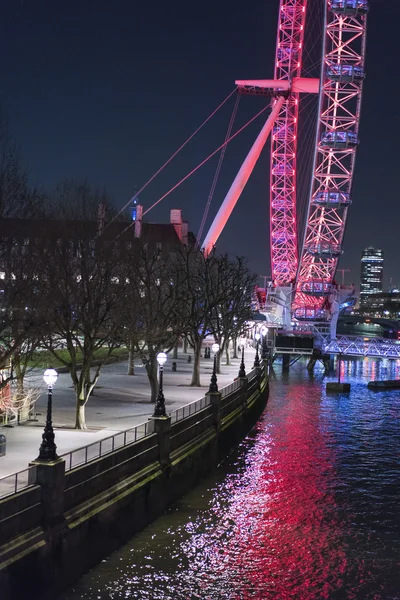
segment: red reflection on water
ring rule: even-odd
[[[261,423],[257,445],[248,453],[246,470],[240,479],[241,487],[237,488],[237,481],[230,482],[231,502],[213,536],[214,541],[203,554],[207,566],[204,578],[204,590],[207,598],[207,571],[218,575],[230,589],[229,598],[296,598],[301,599],[330,598],[333,590],[340,588],[347,565],[346,555],[341,546],[341,527],[333,494],[329,490],[329,483],[334,477],[335,454],[316,413],[320,408],[314,405],[312,417],[299,409],[299,396],[305,388],[292,385],[278,424]],[[279,430],[279,438],[274,430]]]

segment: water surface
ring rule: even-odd
[[[320,370],[310,379],[303,363],[293,365],[288,376],[281,373],[280,364],[275,367],[268,406],[255,429],[214,473],[153,524],[83,577],[63,596],[61,600],[118,600],[128,598],[148,600],[227,599],[365,599],[384,600],[400,598],[400,516],[398,499],[400,490],[399,446],[400,438],[400,391],[373,392],[366,389],[367,380],[400,376],[400,363],[364,359],[342,363],[342,376],[352,383],[351,394],[325,394],[326,379]]]

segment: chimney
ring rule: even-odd
[[[180,240],[182,240],[182,213],[181,209],[171,209],[170,214],[170,223],[173,225],[176,232]]]
[[[136,207],[136,218],[134,228],[135,226],[134,234],[136,239],[141,237],[142,226],[143,206],[139,204]]]
[[[187,221],[183,221],[182,224],[182,239],[181,237],[182,244],[187,245],[188,243],[188,223]]]

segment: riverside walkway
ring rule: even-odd
[[[84,431],[74,429],[75,415],[75,397],[70,374],[60,374],[53,391],[53,423],[58,455],[63,454],[143,423],[153,414],[154,404],[150,403],[150,389],[145,369],[137,360],[135,364],[135,376],[127,375],[127,360],[103,366],[98,384],[86,406],[86,422],[88,429]],[[13,427],[0,427],[0,433],[5,435],[7,440],[7,449],[6,456],[0,458],[0,479],[27,468],[29,462],[37,457],[42,436],[46,413],[47,392],[43,383],[43,392],[36,405],[37,421]],[[203,397],[208,390],[213,366],[213,359],[201,359],[201,387],[190,387],[192,364],[187,363],[188,355],[180,352],[176,360],[170,357],[164,368],[164,393],[167,412],[176,410]],[[218,384],[220,388],[231,383],[238,375],[240,359],[232,359],[232,365],[226,366],[222,357],[221,373],[218,377]],[[252,369],[255,351],[252,347],[245,350],[246,373]],[[177,362],[177,372],[172,372],[172,361]],[[42,374],[38,374],[39,381]]]

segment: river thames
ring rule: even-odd
[[[327,394],[324,388],[328,379],[319,369],[310,377],[301,361],[290,368],[289,374],[283,374],[278,364],[272,373],[269,404],[255,429],[215,472],[154,523],[84,576],[63,596],[61,600],[120,600],[129,598],[142,600],[243,599],[286,599],[385,600],[400,599],[400,390],[373,392],[366,388],[368,380],[400,378],[400,362],[366,360],[342,361],[342,378],[352,384],[351,394]]]

